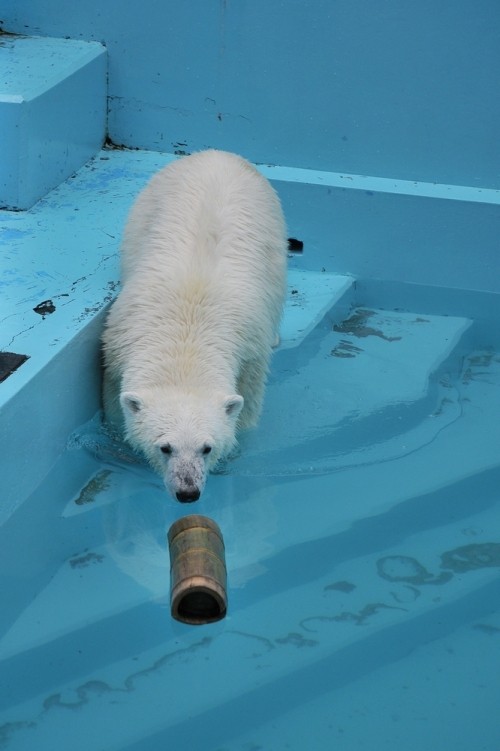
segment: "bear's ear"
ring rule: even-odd
[[[120,403],[123,409],[128,409],[130,412],[135,413],[139,412],[143,407],[144,405],[143,401],[139,395],[132,392],[122,392],[120,396]]]
[[[226,414],[236,419],[239,415],[242,409],[244,402],[244,398],[240,395],[233,395],[225,397],[223,404]]]

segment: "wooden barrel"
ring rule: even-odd
[[[168,533],[168,539],[171,567],[171,614],[177,620],[189,624],[200,625],[221,620],[227,613],[227,579],[223,536],[218,526],[212,519],[199,515],[188,515],[176,521],[171,527]]]

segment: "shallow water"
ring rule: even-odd
[[[500,746],[498,665],[500,661],[500,350],[469,318],[429,316],[425,308],[406,313],[357,306],[341,321],[329,314],[298,346],[276,352],[260,427],[241,438],[239,453],[209,478],[203,500],[188,508],[168,499],[161,482],[133,453],[110,439],[101,428],[99,415],[70,439],[67,450],[41,486],[1,530],[3,605],[0,617],[2,670],[0,748],[26,751],[58,748],[141,751],[171,748],[211,751],[374,749],[497,751]],[[224,621],[208,626],[184,626],[170,618],[167,531],[174,520],[193,511],[216,519],[225,538],[230,610]]]

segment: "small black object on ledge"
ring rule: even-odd
[[[288,252],[295,253],[299,254],[303,252],[304,242],[295,238],[288,238]]]

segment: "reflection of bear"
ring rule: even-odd
[[[153,467],[163,476],[167,489],[181,501],[196,501],[204,487],[207,471],[234,447],[236,429],[255,426],[260,414],[272,345],[276,342],[286,288],[286,239],[284,222],[278,198],[266,179],[244,160],[232,154],[211,150],[180,159],[161,170],[141,193],[132,210],[125,231],[122,249],[122,290],[111,309],[103,337],[105,362],[104,403],[106,418],[115,429],[123,431],[131,445],[143,451]]]

